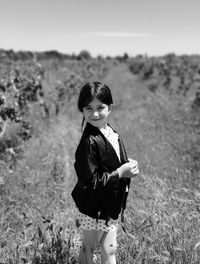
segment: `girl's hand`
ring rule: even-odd
[[[139,173],[138,162],[135,160],[129,158],[128,160],[129,160],[131,167],[131,172],[133,176],[131,177],[134,177],[138,175]]]
[[[122,177],[131,178],[135,176],[139,173],[138,166],[138,165],[137,161],[133,160],[132,160],[128,162],[119,167],[117,170],[119,174],[119,177],[122,178]]]

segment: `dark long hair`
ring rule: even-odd
[[[109,106],[109,105],[113,104],[113,100],[111,92],[109,87],[105,84],[96,81],[96,82],[87,83],[81,88],[78,100],[78,108],[80,112],[83,112],[83,107],[85,107],[95,98],[96,98],[103,103]],[[82,129],[84,125],[84,117],[82,123]]]

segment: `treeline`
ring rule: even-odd
[[[35,60],[35,59],[39,60],[56,59],[60,60],[71,59],[79,59],[77,60],[86,59],[91,59],[92,57],[89,51],[83,50],[78,54],[72,53],[74,54],[66,54],[59,52],[55,50],[51,50],[42,52],[24,51],[15,51],[11,49],[9,50],[0,49],[0,58],[1,62],[3,60],[22,61]]]
[[[62,53],[56,50],[52,50],[40,52],[32,51],[15,51],[11,49],[9,50],[0,49],[0,60],[4,62],[7,60],[16,61],[21,61],[40,60],[44,60],[55,59],[60,61],[65,60],[83,60],[98,59],[102,59],[104,58],[100,55],[96,56],[98,57],[93,57],[89,51],[88,50],[84,50],[80,51],[77,55],[76,53],[68,54]],[[128,60],[130,56],[126,52],[122,55],[119,55],[114,57],[108,56],[105,57],[106,60],[110,60],[115,59],[121,62],[124,62]]]

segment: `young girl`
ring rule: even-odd
[[[85,84],[81,89],[78,101],[78,108],[83,114],[83,125],[85,124],[84,130],[75,154],[75,161],[74,166],[78,179],[78,181],[72,192],[72,196],[79,211],[76,223],[83,231],[83,238],[82,245],[79,256],[79,263],[84,264],[92,264],[93,253],[99,244],[101,245],[101,260],[103,264],[116,264],[115,252],[117,244],[116,242],[118,219],[120,214],[123,214],[126,204],[127,197],[130,184],[130,179],[139,173],[137,161],[128,158],[121,138],[114,128],[107,121],[113,107],[113,101],[111,92],[108,86],[99,82]]]

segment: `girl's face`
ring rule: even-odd
[[[96,98],[95,98],[85,107],[83,107],[83,115],[86,121],[87,122],[94,126],[98,128],[105,128],[107,124],[108,118],[109,115],[113,106],[114,105],[108,105],[103,103],[99,100]]]

